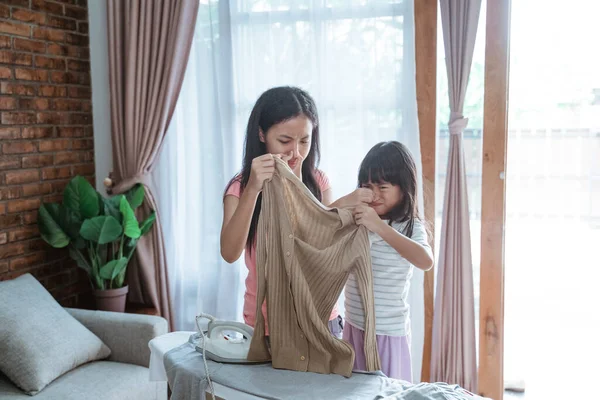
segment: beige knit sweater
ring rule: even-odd
[[[351,271],[355,274],[362,297],[366,318],[364,349],[368,371],[380,370],[380,363],[376,343],[372,275],[367,228],[356,226],[349,210],[328,208],[322,205],[292,172],[284,161],[277,159],[274,177],[264,185],[261,212],[257,230],[257,275],[258,279],[256,324],[248,357],[251,361],[271,361],[274,368],[351,376],[355,356],[351,345],[332,336],[327,324],[330,313],[342,290]],[[264,320],[261,308],[266,296],[267,300],[270,352],[265,339]]]

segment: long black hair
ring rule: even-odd
[[[419,219],[417,199],[417,170],[415,162],[408,148],[404,145],[396,141],[388,141],[376,144],[366,155],[360,166],[358,180],[359,187],[370,182],[375,183],[389,182],[390,184],[399,186],[403,196],[401,202],[393,208],[384,218],[389,219],[390,226],[393,222],[406,222],[403,234],[412,237],[415,219]]]
[[[269,129],[274,125],[291,119],[303,115],[311,121],[313,126],[312,135],[312,142],[309,152],[302,165],[302,181],[318,200],[322,200],[322,194],[315,176],[316,169],[320,158],[319,139],[319,122],[317,110],[314,100],[307,92],[297,87],[284,86],[269,89],[260,96],[254,106],[250,115],[246,131],[245,146],[241,173],[230,181],[227,188],[236,180],[240,180],[242,192],[248,183],[251,171],[252,160],[267,153],[266,144],[260,140],[260,130],[266,136]],[[246,245],[247,250],[251,251],[255,238],[261,208],[262,192],[258,197],[252,218]]]

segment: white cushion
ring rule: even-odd
[[[105,358],[110,355],[110,349],[95,335],[69,314],[32,275],[27,274],[12,280],[0,282],[0,355],[0,370],[16,385],[29,394],[34,395],[60,376],[84,363]]]

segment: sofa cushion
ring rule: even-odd
[[[63,375],[47,386],[44,390],[34,397],[35,400],[74,400],[87,399],[120,400],[124,399],[137,400],[167,400],[167,382],[150,382],[148,378],[149,369],[135,365],[105,361],[97,361],[79,367]],[[4,381],[0,378],[0,398],[4,400],[26,400],[32,398],[15,387],[9,382]]]
[[[0,346],[0,370],[16,385],[29,394],[36,394],[59,376],[85,363],[108,357],[111,351],[103,342],[59,305],[45,288],[30,273],[12,280],[0,282]]]

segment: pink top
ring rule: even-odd
[[[255,243],[251,252],[245,251],[245,263],[249,271],[248,275],[245,282],[246,288],[244,299],[244,307],[243,314],[245,323],[254,327],[256,318],[256,298],[257,284],[256,261],[256,245]],[[329,180],[325,174],[318,169],[315,177],[322,193],[331,188]],[[225,194],[225,196],[230,195],[234,196],[238,198],[241,196],[241,180],[235,179]],[[336,319],[338,315],[337,304],[331,312],[330,320]],[[267,322],[266,306],[266,301],[261,309]]]

